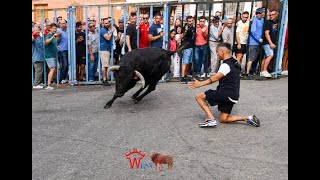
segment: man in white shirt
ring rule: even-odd
[[[236,58],[239,62],[240,66],[241,66],[243,55],[246,54],[247,50],[246,45],[249,33],[249,25],[250,21],[248,20],[249,16],[249,12],[247,11],[246,11],[242,13],[241,19],[237,24],[236,35],[236,39],[234,47],[234,51],[236,55]]]
[[[240,71],[240,66],[238,62],[231,55],[231,45],[228,43],[220,43],[217,47],[217,54],[219,59],[223,62],[220,67],[216,75],[212,76],[207,80],[203,81],[198,81],[196,80],[188,83],[190,89],[198,88],[204,86],[209,85],[219,80],[219,84],[216,90],[210,89],[204,92],[197,94],[195,98],[199,105],[204,111],[208,117],[201,123],[199,123],[199,127],[208,127],[217,125],[216,119],[213,115],[211,111],[210,106],[218,105],[218,110],[221,112],[220,117],[220,123],[229,123],[239,121],[243,121],[253,126],[258,127],[260,126],[260,122],[258,118],[254,115],[252,115],[245,117],[230,115],[234,104],[237,103],[240,95],[240,79],[239,75]]]

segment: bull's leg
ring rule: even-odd
[[[148,88],[144,93],[139,96],[135,98],[134,102],[137,103],[145,96],[151,92],[155,90],[156,84],[150,84]]]
[[[112,99],[108,102],[106,104],[104,107],[106,109],[112,106],[112,105],[114,101],[118,96],[114,95]]]
[[[133,94],[131,98],[133,99],[137,99],[135,98],[147,87],[146,85],[143,89],[142,86],[137,92]]]

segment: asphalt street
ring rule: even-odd
[[[219,122],[215,128],[199,128],[198,123],[204,120],[205,115],[196,102],[195,95],[210,88],[215,89],[218,83],[192,90],[185,85],[178,82],[159,83],[155,91],[149,94],[136,105],[130,97],[141,86],[138,84],[121,98],[116,99],[111,108],[107,109],[102,108],[106,102],[111,99],[115,91],[115,85],[108,87],[97,85],[58,87],[53,91],[41,90],[32,90],[32,179],[36,180],[59,179],[102,179],[175,179],[179,180],[206,179],[240,180],[259,179],[277,180],[288,179],[288,77],[268,81],[246,80],[241,80],[240,99],[233,109],[232,114],[236,115],[245,116],[254,114],[260,119],[261,127],[253,127],[243,122],[223,124]],[[152,152],[159,152],[172,155],[174,161],[172,170],[168,170],[166,165],[162,171],[156,171],[148,155]],[[124,156],[135,148],[146,156],[141,159],[139,168],[131,168],[129,160]],[[212,107],[214,115],[219,118],[217,107]],[[131,154],[129,158],[142,157],[141,155]]]

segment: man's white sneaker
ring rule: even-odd
[[[254,115],[250,116],[248,116],[247,119],[247,123],[253,125],[253,126],[258,127],[260,126],[260,122],[258,118]]]
[[[264,73],[264,77],[270,77],[268,78],[272,77],[272,75],[266,71]]]
[[[44,89],[49,90],[53,90],[55,89],[51,86],[48,86]]]
[[[264,72],[260,72],[260,76],[263,76],[269,78],[273,76],[266,71],[262,71]]]
[[[33,89],[42,89],[44,87],[40,85],[36,85],[38,86],[33,86]]]
[[[205,122],[199,123],[198,126],[201,127],[212,127],[217,125],[216,119],[209,119]]]

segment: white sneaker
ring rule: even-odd
[[[206,77],[206,73],[204,73],[200,76],[202,77]]]
[[[199,123],[198,126],[201,127],[210,127],[217,126],[217,124],[216,119],[209,119],[205,122]]]
[[[44,87],[40,85],[36,85],[38,86],[33,86],[33,89],[42,89]]]
[[[60,84],[61,83],[62,84],[66,84],[67,82],[65,80],[61,80]]]
[[[266,71],[262,71],[264,72],[260,72],[260,76],[268,77],[269,78],[273,76]]]
[[[284,71],[283,72],[282,70],[281,75],[288,75],[288,71],[286,70]]]
[[[48,86],[44,89],[49,90],[53,90],[55,89],[51,86]]]
[[[268,77],[268,78],[272,77],[272,75],[266,71],[264,73],[264,77]]]
[[[260,76],[264,76],[264,72],[260,72]]]

